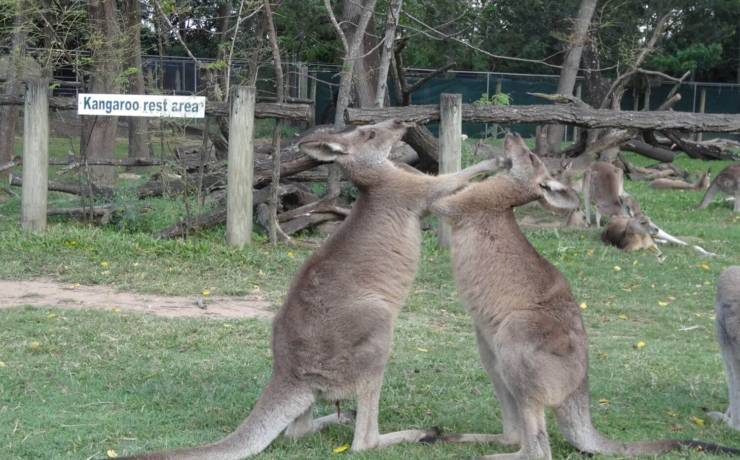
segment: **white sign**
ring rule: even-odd
[[[203,118],[205,114],[206,97],[198,96],[141,95],[105,94],[89,94],[79,93],[78,98],[78,115],[126,116],[155,117]]]

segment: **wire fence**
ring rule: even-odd
[[[486,96],[500,92],[508,94],[511,104],[520,105],[542,104],[542,100],[527,93],[554,93],[557,89],[558,75],[462,71],[453,70],[431,79],[411,95],[412,104],[437,104],[441,93],[462,93],[464,103],[472,103]],[[333,119],[334,103],[338,89],[340,66],[297,62],[286,62],[284,66],[287,95],[294,97],[313,98],[315,102],[315,120],[319,123],[330,123]],[[187,57],[147,55],[142,58],[146,81],[149,87],[166,94],[202,94],[206,88],[205,73],[198,70],[194,61]],[[704,82],[685,82],[680,85],[679,92],[681,99],[672,109],[678,111],[716,113],[740,113],[740,84]],[[632,89],[625,94],[622,101],[622,110],[640,110],[658,107],[675,84],[670,81],[651,79],[649,87],[639,90]],[[73,83],[69,85],[61,84],[54,90],[57,95],[73,95],[80,91],[81,73],[79,69],[80,57],[85,55],[85,51],[78,51],[76,59],[67,61],[73,63],[59,67],[54,75],[57,80]],[[259,96],[274,96],[274,71],[270,65],[259,68],[257,86]],[[494,134],[498,131],[490,125],[478,123],[464,123],[465,134],[478,137]],[[232,65],[232,83],[238,83],[244,78],[247,61],[233,60]],[[409,84],[428,75],[433,69],[407,69]],[[516,131],[529,135],[533,134],[534,126],[515,126]],[[203,58],[198,60],[206,65],[216,60]],[[395,94],[390,81],[390,95]],[[573,131],[569,130],[566,134],[572,137]],[[583,83],[579,77],[577,87]],[[396,102],[391,95],[391,104]],[[710,132],[704,137],[712,137]]]

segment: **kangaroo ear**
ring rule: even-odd
[[[571,188],[553,179],[548,179],[539,185],[543,194],[542,199],[549,205],[556,208],[569,210],[576,209],[580,206],[580,201],[576,192]]]
[[[299,144],[299,149],[304,153],[319,161],[327,162],[331,162],[335,161],[338,155],[347,155],[349,152],[346,146],[340,143],[331,141],[306,141]]]

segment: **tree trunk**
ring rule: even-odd
[[[126,0],[124,5],[126,16],[126,34],[128,55],[125,63],[129,68],[137,71],[129,76],[129,94],[145,94],[145,84],[142,65],[141,52],[141,13],[140,0]],[[132,158],[145,158],[149,156],[148,139],[148,123],[146,118],[140,117],[128,117],[128,156]]]
[[[402,4],[402,0],[393,0],[389,3],[383,46],[377,78],[377,82],[375,102],[375,107],[383,107],[385,102],[387,87],[388,74],[394,49],[396,30],[399,20]]]
[[[18,96],[21,89],[20,79],[25,47],[25,33],[23,29],[23,1],[18,0],[16,4],[12,45],[8,58],[8,64],[5,87],[4,95]],[[17,121],[19,116],[20,106],[8,106],[0,107],[0,164],[9,162],[14,155],[15,142]]]
[[[580,5],[578,14],[570,40],[570,46],[562,67],[558,85],[557,93],[572,97],[579,68],[584,45],[588,37],[588,31],[596,4],[598,0],[582,0]],[[560,143],[562,142],[565,128],[563,125],[554,125],[547,128],[548,144],[550,152],[556,152],[560,150]]]
[[[344,0],[342,14],[344,28],[348,43],[352,43],[358,37],[360,47],[357,52],[352,75],[355,91],[357,95],[357,101],[361,107],[370,107],[374,105],[376,98],[376,90],[378,78],[377,71],[380,66],[379,54],[376,46],[378,41],[373,34],[367,32],[374,32],[375,27],[373,14],[375,8],[376,0]],[[363,19],[369,11],[368,23],[363,26]]]
[[[121,55],[120,57],[119,27],[116,21],[116,0],[88,0],[88,19],[91,31],[97,43],[97,47],[92,50],[89,91],[93,93],[118,93],[119,89],[116,79],[120,72]],[[85,116],[83,120],[81,143],[81,151],[92,158],[113,158],[114,154],[117,128],[117,117],[105,116]],[[93,182],[100,184],[111,184],[114,179],[114,171],[112,167],[104,166],[90,167]]]

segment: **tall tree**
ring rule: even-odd
[[[24,26],[24,1],[18,0],[15,8],[12,36],[12,44],[8,57],[5,75],[5,83],[4,94],[17,96],[21,89],[21,71],[23,66],[25,45],[26,41]],[[9,105],[0,107],[0,163],[8,162],[13,157],[15,142],[17,121],[19,116],[20,106]]]
[[[89,72],[89,79],[88,90],[93,93],[119,93],[118,79],[121,69],[121,57],[120,31],[117,19],[116,0],[88,0],[87,8],[90,31],[91,64]],[[117,117],[105,116],[83,117],[81,140],[81,149],[88,158],[113,158],[117,128]],[[114,179],[114,171],[112,167],[106,166],[96,166],[91,168],[92,179],[95,183],[106,184],[112,183]]]
[[[145,94],[145,83],[142,65],[141,50],[141,9],[140,0],[125,0],[124,4],[125,14],[125,32],[127,53],[126,61],[130,94]],[[146,118],[138,117],[128,117],[128,153],[131,158],[143,158],[149,156],[148,139],[148,124]]]
[[[588,38],[588,32],[597,2],[597,0],[582,0],[574,24],[573,31],[569,38],[568,43],[569,47],[561,69],[560,76],[558,84],[557,93],[570,96],[573,95],[577,76],[585,43]],[[560,150],[560,144],[563,140],[564,130],[564,125],[550,125],[548,128],[548,145],[550,152],[555,152]]]

